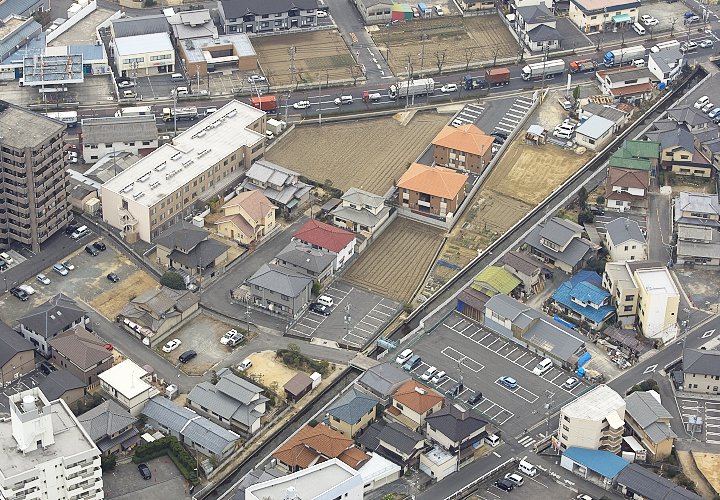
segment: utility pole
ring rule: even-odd
[[[544,42],[543,49],[543,68],[541,85],[541,89],[544,89],[545,85],[546,66],[549,53],[549,46],[548,42]]]
[[[318,86],[319,84],[318,91],[318,123],[320,127],[322,124],[322,104],[321,83],[321,78],[318,78]]]
[[[288,51],[290,59],[290,67],[289,67],[291,78],[291,83],[296,85],[296,74],[295,57],[296,49],[294,45],[289,47]]]
[[[173,113],[174,129],[174,133],[173,137],[177,137],[177,88],[173,93]]]
[[[345,328],[346,333],[345,336],[348,351],[350,350],[348,337],[351,321],[351,316],[350,312],[351,308],[351,304],[349,303],[344,307],[345,313],[343,320]]]
[[[546,437],[550,436],[550,424],[549,420],[550,416],[550,411],[552,406],[555,393],[549,390],[546,390],[547,402],[545,406],[546,412]]]
[[[421,59],[420,64],[420,77],[422,78],[424,75],[424,61],[425,45],[426,35],[424,31],[424,29],[421,35],[421,51],[420,55]]]
[[[246,310],[245,314],[246,318],[247,333],[249,336],[250,330],[250,305],[249,300],[246,300]]]

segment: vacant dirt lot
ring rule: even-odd
[[[254,365],[248,370],[247,374],[255,378],[261,383],[267,386],[271,386],[275,382],[279,388],[279,393],[282,393],[282,387],[298,372],[289,368],[275,358],[275,351],[262,351],[250,355],[249,358]]]
[[[95,297],[90,303],[92,307],[109,320],[113,321],[125,305],[132,299],[148,289],[157,287],[158,283],[149,274],[141,270],[137,270],[126,278],[121,278],[119,283],[112,285],[112,288]],[[102,277],[109,283],[105,277]]]
[[[720,492],[720,454],[693,452],[692,455],[699,470],[703,474],[714,490],[713,494],[719,492]]]
[[[345,280],[374,292],[404,303],[409,302],[415,290],[422,280],[438,248],[442,242],[442,232],[436,228],[398,217],[343,276]]]
[[[265,155],[271,161],[302,174],[316,181],[323,182],[329,178],[333,186],[344,191],[352,186],[383,196],[408,167],[418,157],[447,122],[448,118],[433,112],[417,113],[405,127],[395,118],[382,118],[319,126],[297,126],[288,136]],[[330,145],[324,148],[321,144]]]
[[[361,73],[341,36],[337,30],[332,30],[259,37],[253,38],[253,44],[260,64],[271,85],[287,85],[295,83],[307,83],[319,81],[332,81],[352,79],[360,77]],[[290,69],[290,56],[288,51],[291,46],[295,46],[295,65],[296,71],[295,80],[291,77]]]
[[[395,75],[407,73],[408,56],[415,73],[421,73],[423,68],[434,72],[438,72],[438,61],[445,68],[483,61],[491,61],[496,57],[500,59],[517,55],[517,45],[500,18],[495,15],[484,15],[465,18],[452,17],[428,19],[416,19],[411,22],[396,24],[389,27],[382,27],[371,34],[382,55],[386,56],[388,44],[390,48],[390,57],[388,62]],[[424,48],[421,41],[425,37]]]

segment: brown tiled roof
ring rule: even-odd
[[[484,134],[482,130],[473,124],[467,124],[459,127],[445,126],[432,141],[433,145],[440,146],[481,156],[491,149],[494,139],[493,137]]]
[[[433,407],[439,402],[444,401],[444,397],[431,389],[413,380],[410,380],[401,386],[393,395],[394,400],[411,409],[419,414],[423,414]]]
[[[416,163],[413,163],[403,175],[397,183],[397,187],[438,197],[449,199],[454,199],[463,188],[469,176],[456,172],[455,170],[443,167],[432,167]]]
[[[313,380],[306,374],[302,372],[299,372],[289,380],[283,387],[284,390],[288,392],[294,396],[296,396],[303,392],[306,388],[312,385]]]
[[[632,188],[648,189],[649,184],[649,172],[647,171],[634,170],[610,167],[608,172],[607,183],[608,186],[618,186]]]
[[[251,190],[240,193],[221,207],[223,210],[228,207],[237,206],[241,206],[254,220],[261,220],[267,213],[270,209],[274,209],[278,208],[259,190]]]
[[[224,216],[218,219],[215,223],[217,225],[228,222],[231,223],[239,230],[249,237],[253,237],[255,233],[253,228],[241,215],[237,214],[235,215]]]
[[[614,96],[622,96],[635,94],[640,93],[646,93],[652,91],[652,86],[649,82],[616,88],[611,88],[610,93]]]
[[[61,334],[49,341],[50,346],[56,351],[69,359],[70,361],[81,369],[86,370],[95,366],[100,363],[112,358],[112,353],[105,349],[106,342],[102,341],[100,338],[89,332],[82,325],[78,325],[73,328]]]
[[[273,454],[275,458],[291,467],[297,467],[306,468],[320,458],[330,459],[338,458],[352,467],[356,468],[369,459],[368,455],[355,447],[352,439],[345,436],[339,432],[323,424],[319,424],[314,427],[306,426],[301,429]]]

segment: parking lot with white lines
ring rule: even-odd
[[[542,358],[519,345],[483,329],[476,323],[457,313],[453,313],[434,329],[402,345],[400,349],[409,348],[422,357],[422,362],[411,372],[418,378],[431,366],[446,372],[447,376],[437,384],[422,382],[444,393],[447,398],[469,407],[467,402],[477,393],[482,393],[482,399],[471,407],[483,414],[497,426],[501,426],[505,435],[524,437],[526,430],[543,420],[546,411],[544,405],[550,402],[553,411],[589,388],[582,382],[569,391],[561,387],[572,374],[554,366],[541,376],[533,375],[532,370]],[[501,376],[510,376],[518,382],[517,387],[508,388],[498,382]],[[457,396],[449,394],[461,379],[464,385]],[[537,440],[530,435],[522,444],[530,446]]]
[[[498,131],[510,134],[520,121],[522,121],[529,110],[533,103],[532,98],[522,96],[515,99],[515,100],[511,106],[495,127],[495,131]]]
[[[322,293],[334,300],[329,317],[308,310],[288,331],[288,335],[308,340],[315,338],[335,342],[340,346],[355,349],[361,349],[394,317],[401,308],[400,304],[389,299],[362,290],[342,282],[336,282]]]
[[[683,424],[686,430],[696,438],[711,444],[720,444],[720,401],[714,401],[697,398],[678,398],[678,404]],[[702,428],[697,427],[695,432],[692,432],[689,423],[695,417],[700,417],[703,423]]]

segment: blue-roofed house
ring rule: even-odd
[[[552,296],[552,308],[561,313],[575,320],[579,320],[581,324],[585,323],[594,330],[598,330],[615,317],[616,309],[611,303],[611,294],[606,290],[602,288],[602,277],[593,271],[584,270],[579,272],[563,283],[559,287]]]
[[[240,435],[226,429],[204,417],[199,415],[191,409],[181,406],[162,396],[158,396],[148,401],[141,413],[146,416],[148,424],[166,434],[174,436],[183,444],[205,455],[222,461],[233,453],[239,444]]]
[[[560,465],[564,468],[586,479],[590,479],[599,480],[606,485],[612,485],[613,481],[622,470],[629,465],[628,461],[608,451],[582,448],[576,447],[569,447],[562,454]]]
[[[352,387],[338,398],[330,407],[326,413],[329,426],[334,429],[349,437],[354,437],[377,419],[377,408],[380,402],[377,398]]]

